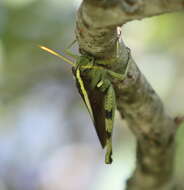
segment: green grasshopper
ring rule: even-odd
[[[106,148],[105,163],[108,164],[112,164],[112,137],[114,118],[116,107],[116,98],[114,89],[109,77],[115,77],[121,80],[124,80],[128,69],[128,61],[124,75],[119,74],[107,69],[102,65],[97,64],[93,58],[89,56],[75,56],[70,53],[66,52],[65,53],[70,56],[76,59],[76,64],[67,58],[56,52],[44,46],[40,46],[40,48],[52,54],[57,56],[66,62],[72,65],[72,70],[76,81],[76,85],[81,96],[88,110],[94,125],[100,142],[102,146],[102,148]]]

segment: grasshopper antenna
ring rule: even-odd
[[[44,46],[39,45],[38,47],[45,51],[49,52],[49,53],[58,57],[67,63],[75,67],[75,64],[71,61],[62,55],[56,52],[55,51]]]

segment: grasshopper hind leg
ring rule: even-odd
[[[116,105],[115,94],[114,89],[111,83],[110,83],[105,99],[104,105],[105,107],[105,116],[106,130],[107,134],[106,147],[106,155],[105,160],[106,164],[111,164],[113,160],[112,159],[112,134],[113,130],[114,116]]]
[[[105,121],[106,140],[106,146],[105,144],[106,149],[105,162],[107,164],[111,164],[113,160],[112,159],[112,135],[113,129],[114,115],[116,106],[115,93],[112,85],[110,81],[106,79],[105,80],[101,80],[97,85],[105,94],[104,101]]]
[[[106,148],[105,163],[107,164],[111,164],[113,160],[112,157],[112,138],[108,139],[107,140],[106,144]]]

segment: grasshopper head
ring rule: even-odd
[[[94,58],[90,57],[91,56],[87,56],[81,55],[83,56],[79,56],[76,62],[77,67],[78,66],[83,70],[92,68],[94,64]]]

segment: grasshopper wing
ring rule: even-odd
[[[93,121],[99,140],[103,148],[106,146],[107,134],[105,127],[105,115],[104,100],[105,94],[102,92],[97,88],[92,89],[90,86],[91,79],[87,76],[89,75],[82,75],[78,67],[75,71],[75,68],[72,70],[76,80],[76,85],[81,96],[86,105],[87,108]]]

